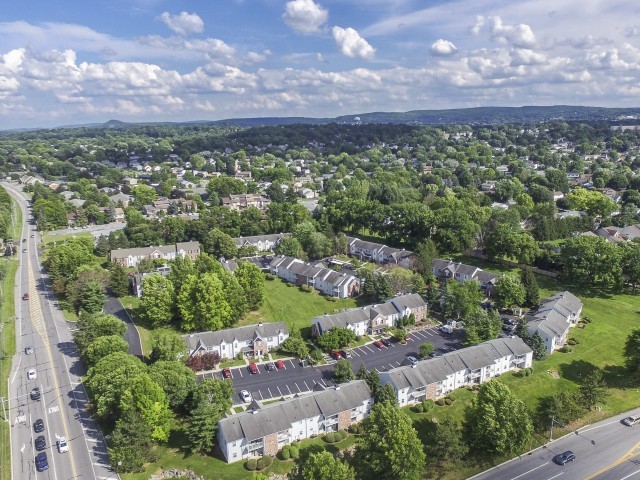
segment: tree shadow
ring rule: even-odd
[[[627,368],[621,365],[606,365],[603,369],[603,377],[606,383],[609,387],[625,389],[635,387],[637,386],[634,381]]]
[[[569,363],[564,363],[559,365],[560,374],[564,378],[573,382],[582,383],[585,377],[589,374],[598,369],[598,367],[592,363],[582,360],[574,360]]]

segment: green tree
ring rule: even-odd
[[[255,264],[248,262],[240,262],[234,272],[234,274],[243,290],[247,303],[248,308],[252,311],[258,309],[263,303],[265,296],[265,276]]]
[[[307,344],[300,336],[292,335],[284,341],[279,348],[283,353],[292,355],[300,359],[305,359],[309,354],[309,350]]]
[[[355,480],[355,473],[352,467],[336,458],[330,452],[324,451],[317,453],[313,453],[303,462],[301,467],[302,477],[306,480]]]
[[[516,398],[507,386],[497,380],[493,380],[480,386],[476,397],[466,412],[465,427],[470,444],[473,449],[491,456],[511,454],[518,452],[526,445],[533,431],[532,422],[525,404],[520,400]]]
[[[141,207],[144,205],[149,205],[159,197],[156,191],[153,187],[146,185],[137,185],[133,190],[134,202],[136,206]]]
[[[632,287],[634,296],[636,293],[637,287],[640,282],[640,244],[636,242],[632,242],[622,245],[622,257],[621,261],[622,267],[622,273],[626,276],[626,280]]]
[[[109,442],[109,456],[116,473],[137,472],[142,472],[144,464],[154,460],[153,451],[152,428],[144,422],[140,413],[134,410],[128,410],[121,418],[117,420]]]
[[[374,403],[370,415],[362,423],[362,434],[358,441],[356,449],[356,457],[363,470],[358,474],[363,478],[375,478],[383,480],[419,480],[423,474],[426,458],[420,441],[408,415],[389,402]]]
[[[531,337],[530,335],[531,341],[529,342],[525,339],[524,339],[527,344],[531,347],[533,351],[533,355],[536,360],[544,360],[548,355],[547,348],[540,334],[536,331]]]
[[[634,329],[628,336],[626,340],[624,350],[625,364],[631,376],[636,383],[640,383],[640,329]]]
[[[332,350],[337,350],[346,346],[355,341],[356,337],[355,333],[350,329],[346,327],[336,327],[325,332],[316,339],[316,343],[323,349],[327,351]]]
[[[91,280],[84,285],[80,294],[80,308],[91,314],[100,313],[106,301],[106,298],[103,285],[99,282],[95,280]]]
[[[215,441],[218,421],[228,411],[232,404],[233,386],[232,382],[228,380],[221,380],[204,379],[196,388],[192,397],[191,413],[188,418],[186,433],[189,447],[193,452],[210,451]]]
[[[171,263],[171,270],[168,276],[167,276],[173,285],[176,294],[180,291],[183,284],[188,275],[196,273],[194,262],[188,257],[177,256]]]
[[[603,217],[608,217],[618,208],[616,204],[613,200],[597,190],[591,190],[579,187],[572,190],[567,196],[567,199],[573,210],[580,210],[585,211],[591,215],[599,215]]]
[[[204,247],[207,253],[211,254],[218,259],[222,258],[229,259],[235,258],[237,255],[237,247],[234,239],[229,235],[225,233],[218,228],[215,228],[209,232],[204,242]]]
[[[84,353],[83,357],[89,368],[94,365],[101,359],[112,353],[119,352],[126,353],[129,347],[127,342],[120,336],[114,335],[107,336],[103,336],[96,338],[93,342],[89,344]]]
[[[550,425],[552,418],[557,421],[566,424],[578,419],[586,412],[582,405],[582,399],[579,392],[572,390],[563,390],[550,396],[541,399],[538,406],[536,423],[540,429],[546,429]]]
[[[498,307],[510,309],[517,306],[521,306],[525,303],[526,295],[526,291],[521,281],[517,276],[510,274],[506,274],[498,279],[495,290],[494,295],[495,300]]]
[[[341,359],[336,362],[334,367],[333,378],[336,383],[344,383],[356,379],[351,365],[347,360]]]
[[[99,313],[94,315],[86,314],[82,315],[76,324],[77,331],[74,334],[74,338],[82,356],[90,344],[100,337],[107,336],[114,336],[122,338],[126,331],[126,324],[116,317],[109,315]]]
[[[525,295],[524,306],[534,308],[538,306],[540,301],[539,287],[537,281],[536,277],[531,268],[527,267],[521,271],[520,280],[525,290]]]
[[[420,358],[428,358],[433,354],[435,350],[435,345],[431,342],[425,342],[421,344],[419,348],[419,352]]]
[[[478,308],[475,313],[465,320],[465,344],[470,345],[477,344],[489,340],[495,339],[501,331],[502,323],[499,315],[497,311],[488,312],[482,308]]]
[[[375,289],[377,302],[384,302],[388,300],[394,296],[394,292],[390,282],[386,276],[382,275],[374,276],[375,280],[376,287]]]
[[[482,299],[482,295],[477,281],[468,281],[464,283],[460,283],[456,281],[450,281],[446,283],[445,292],[445,302],[444,313],[446,318],[450,319],[467,321],[471,316],[477,312]]]
[[[438,253],[436,245],[430,238],[417,244],[414,250],[416,257],[414,264],[414,270],[415,270],[423,275],[427,275],[431,274],[433,260],[438,257]]]
[[[304,258],[304,251],[300,243],[297,238],[293,237],[284,237],[274,249],[274,252],[279,255],[283,255],[288,256],[295,258]]]
[[[568,240],[563,246],[561,252],[561,258],[564,265],[562,275],[566,278],[579,283],[591,285],[595,284],[601,287],[618,286],[622,282],[621,250],[617,245],[610,243],[601,237],[578,236]]]
[[[121,395],[120,404],[120,408],[123,413],[130,409],[136,411],[141,415],[143,422],[147,424],[152,429],[151,438],[155,441],[166,442],[168,439],[170,428],[171,413],[169,409],[169,403],[162,387],[152,380],[152,378],[145,371],[133,377]]]
[[[579,388],[582,404],[585,408],[590,409],[599,403],[604,403],[609,395],[607,386],[603,376],[603,372],[600,368],[594,367],[591,371],[586,374]]]
[[[434,430],[427,448],[430,455],[436,459],[447,462],[460,462],[468,455],[469,448],[464,439],[462,430],[457,422],[449,418],[445,419],[436,423],[434,427]]]
[[[125,269],[121,265],[117,263],[113,263],[110,267],[109,286],[113,294],[117,297],[122,297],[126,296],[129,292],[129,278],[127,273]]]
[[[172,361],[181,360],[187,353],[187,348],[183,338],[177,333],[171,330],[165,329],[159,329],[152,332],[152,348],[150,358],[152,362],[163,361]]]
[[[187,400],[197,385],[195,372],[180,361],[169,361],[159,360],[149,367],[149,375],[155,382],[162,387],[169,402],[170,407],[174,410],[183,408]]]
[[[397,395],[393,387],[390,383],[386,383],[378,388],[375,395],[374,399],[376,403],[383,403],[387,402],[397,407],[398,405]],[[374,369],[372,372],[378,373]]]
[[[232,309],[226,301],[223,282],[213,273],[206,273],[200,276],[190,275],[186,278],[178,295],[177,300],[178,309],[182,318],[181,329],[185,331],[206,330],[218,330],[222,328],[231,326],[233,322]]]
[[[173,284],[166,276],[155,273],[145,276],[142,286],[142,294],[140,304],[138,311],[144,321],[155,328],[169,324],[174,317],[175,313],[175,305],[176,297]]]

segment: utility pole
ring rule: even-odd
[[[580,437],[588,441],[593,445],[595,446],[596,444],[595,440],[587,438],[578,431],[572,429],[561,422],[555,420],[555,416],[552,416],[551,423],[549,442],[553,441],[553,428],[554,424],[556,424],[562,427]]]

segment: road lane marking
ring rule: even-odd
[[[546,480],[552,480],[564,474],[566,472],[561,472],[555,475],[556,476],[551,477],[548,479]]]
[[[605,467],[591,475],[584,478],[583,480],[590,480],[607,471],[613,468],[638,455],[638,450],[640,447],[640,442],[638,442],[622,456],[618,459],[609,465]]]
[[[243,377],[242,370],[241,372],[242,368],[238,368],[237,370],[241,377]]]
[[[524,476],[550,463],[548,462],[545,463],[540,465],[532,469],[517,476],[512,478],[511,480],[515,480]]]
[[[625,480],[639,473],[640,473],[640,470],[638,470],[620,479],[621,480]]]
[[[303,381],[306,387],[307,387],[307,391],[310,391],[311,390],[307,384],[306,381]]]

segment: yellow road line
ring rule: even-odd
[[[635,457],[640,454],[640,441],[633,446],[633,447],[617,460],[611,464],[603,468],[597,472],[589,476],[584,478],[583,480],[590,480],[607,471],[621,464],[630,459]]]
[[[39,296],[36,287],[33,271],[31,267],[31,258],[28,256],[28,279],[30,295],[30,306],[29,310],[32,321],[38,333],[41,337],[49,355],[49,359],[52,366],[54,365],[51,348],[46,331],[42,330],[44,318]],[[67,421],[63,409],[58,405],[62,420],[64,432],[68,442],[72,439],[69,435]],[[55,402],[58,403],[62,392],[59,385],[57,376],[54,371],[53,377],[56,391],[59,397],[55,397]],[[73,453],[71,453],[70,457],[73,474],[73,479],[78,477]]]

